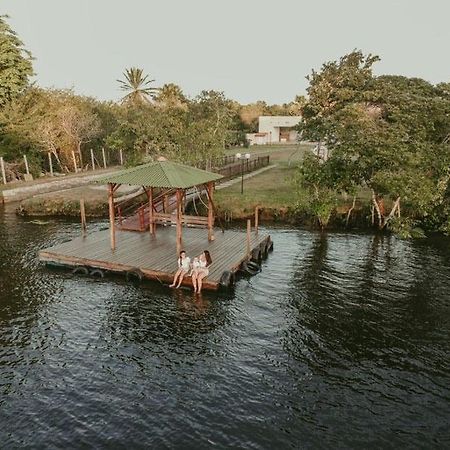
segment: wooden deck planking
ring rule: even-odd
[[[70,265],[84,265],[117,271],[124,271],[138,268],[149,276],[158,278],[158,274],[167,281],[173,274],[177,268],[176,241],[175,227],[158,227],[155,238],[147,232],[140,233],[124,231],[117,231],[117,246],[114,252],[110,249],[109,230],[99,231],[84,238],[80,237],[73,240],[41,251],[40,256],[41,260],[57,262]],[[198,255],[207,248],[210,252],[213,260],[209,275],[205,281],[205,288],[216,289],[222,274],[225,270],[234,270],[245,259],[246,243],[246,232],[226,231],[223,235],[220,230],[215,229],[215,240],[208,243],[206,230],[197,228],[183,228],[183,247],[191,258]],[[269,236],[251,233],[251,249],[255,248]],[[185,282],[190,285],[190,278]]]

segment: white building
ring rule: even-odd
[[[251,145],[258,144],[287,143],[296,141],[298,133],[294,128],[298,125],[301,120],[301,116],[259,116],[259,122],[258,133],[251,133],[247,134],[247,138],[250,142]]]

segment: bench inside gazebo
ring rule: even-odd
[[[242,264],[246,264],[252,259],[260,262],[261,256],[266,256],[271,244],[270,236],[259,234],[257,224],[252,232],[249,220],[246,232],[238,231],[215,232],[214,184],[222,175],[165,160],[150,163],[117,172],[95,182],[108,185],[109,205],[109,230],[100,231],[85,235],[68,242],[43,250],[39,254],[40,260],[48,264],[68,266],[79,272],[103,276],[108,272],[125,274],[129,278],[146,278],[170,283],[177,268],[177,257],[182,248],[193,258],[206,249],[210,252],[213,261],[209,275],[202,284],[205,289],[216,290],[221,286],[228,286],[233,284],[235,274]],[[142,187],[147,195],[148,205],[146,212],[148,218],[146,232],[137,232],[127,231],[117,223],[114,198],[116,190],[123,184]],[[183,212],[183,201],[187,190],[196,187],[206,193],[208,210],[207,217],[185,215]],[[155,207],[155,198],[161,198],[166,192],[175,197],[175,211],[161,210]],[[191,278],[187,275],[183,281],[183,285],[191,285]]]

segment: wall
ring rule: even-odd
[[[301,121],[301,116],[259,116],[259,133],[268,133],[269,138],[269,142],[273,143],[280,141],[280,127],[294,127]],[[295,140],[296,134],[290,133],[289,137]]]

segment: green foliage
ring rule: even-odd
[[[14,31],[9,26],[6,21],[7,16],[0,16],[0,108],[16,97],[28,86],[29,78],[33,75],[33,71],[31,62],[32,58],[30,52],[23,48],[23,44]]]
[[[158,89],[150,85],[156,80],[150,80],[148,76],[143,74],[143,70],[139,68],[133,67],[129,69],[126,69],[123,75],[125,80],[118,80],[121,89],[127,93],[122,99],[122,104],[137,106],[148,103],[156,96]]]
[[[333,175],[332,166],[326,162],[323,162],[318,158],[312,155],[307,155],[299,166],[293,178],[294,186],[297,196],[296,208],[299,213],[303,213],[316,218],[321,228],[325,228],[328,224],[332,214],[338,203],[337,187]]]
[[[349,192],[357,186],[370,188],[373,193],[373,204],[377,211],[379,228],[384,228],[400,211],[400,202],[409,219],[432,223],[427,217],[432,216],[434,223],[446,222],[448,213],[443,206],[446,202],[449,181],[450,153],[450,98],[448,86],[444,84],[434,86],[423,80],[398,76],[373,77],[372,66],[379,58],[371,55],[365,56],[360,51],[355,51],[337,61],[324,64],[320,72],[313,72],[309,78],[308,101],[303,109],[303,120],[299,128],[305,138],[324,143],[328,151],[328,159],[323,167],[334,166],[329,172],[335,190]],[[399,211],[385,211],[385,199],[392,203]],[[319,180],[321,188],[330,189],[330,180]]]

